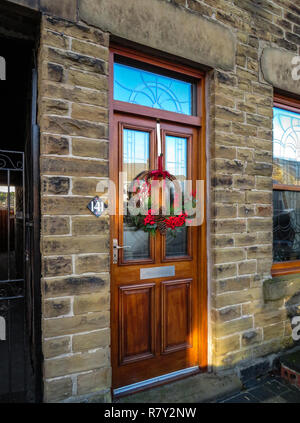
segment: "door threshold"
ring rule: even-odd
[[[189,375],[199,373],[200,369],[199,366],[192,367],[170,373],[149,379],[139,382],[118,388],[113,390],[113,397],[115,398],[131,394],[143,390],[157,386],[169,382],[177,380]]]

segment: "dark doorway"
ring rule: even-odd
[[[18,9],[0,6],[0,55],[4,60],[6,68],[5,79],[0,81],[0,249],[0,402],[35,402],[41,400],[40,305],[40,269],[39,246],[39,176],[38,169],[39,155],[38,146],[39,142],[36,121],[36,107],[37,77],[35,60],[36,36],[38,18],[20,14],[24,10]]]

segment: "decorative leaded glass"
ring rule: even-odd
[[[129,129],[123,129],[123,162],[122,171],[127,173],[128,188],[134,179],[138,178],[140,174],[149,169],[150,133],[144,131]],[[131,247],[124,249],[123,254],[124,261],[147,259],[150,257],[149,233],[144,232],[142,229],[137,230],[133,227],[129,226],[124,216],[123,229],[123,245]],[[127,192],[126,196],[126,200],[123,207],[126,208],[127,201],[129,200],[130,192]],[[125,215],[127,214],[127,210],[125,210]]]
[[[114,99],[116,100],[174,112],[188,115],[192,115],[192,95],[193,83],[187,82],[162,75],[141,69],[118,63],[114,63]]]
[[[295,185],[300,186],[300,114],[277,108],[274,108],[273,113],[273,179],[275,184]]]
[[[179,137],[171,136],[168,135],[165,142],[166,146],[166,169],[179,180],[185,180],[187,176],[187,139]]]
[[[278,108],[274,108],[273,119],[273,181],[278,185],[288,185],[298,187],[300,184],[300,114]],[[273,190],[273,257],[275,262],[280,262],[296,260],[300,260],[300,191],[286,190]]]
[[[273,220],[273,251],[274,261],[277,262],[296,260],[300,260],[300,192],[296,191],[284,191],[274,190],[273,195],[273,211],[274,215]]]
[[[181,181],[182,190],[184,191],[184,182],[187,178],[187,144],[188,140],[185,138],[167,135],[165,141],[165,156],[166,168],[171,174],[175,176],[178,181]],[[176,239],[171,234],[167,233],[166,240],[166,257],[174,257],[187,256],[188,252],[188,234],[187,227],[182,227],[177,232]],[[171,186],[171,204],[177,203],[182,200],[174,197],[174,191]]]

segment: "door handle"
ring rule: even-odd
[[[118,250],[120,249],[131,248],[131,246],[119,246],[118,243],[118,239],[113,239],[113,264],[117,264],[118,262]]]

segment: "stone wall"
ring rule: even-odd
[[[43,339],[45,390],[45,401],[57,401],[97,392],[104,401],[111,385],[110,352],[110,322],[109,233],[108,218],[95,219],[90,213],[86,206],[96,193],[97,182],[108,179],[108,36],[103,32],[81,25],[74,25],[45,16],[42,21],[39,57],[39,113],[41,156],[41,205],[42,221],[41,244],[42,261]]]
[[[234,31],[236,38],[236,58],[235,69],[231,73],[216,69],[210,73],[210,105],[209,110],[210,138],[209,142],[211,186],[211,259],[212,265],[211,294],[212,364],[214,368],[220,369],[236,366],[247,366],[255,360],[294,345],[291,336],[291,323],[286,306],[289,296],[276,301],[269,301],[265,295],[264,282],[270,280],[272,261],[272,123],[273,88],[263,77],[260,67],[261,52],[267,47],[273,47],[279,57],[275,64],[280,67],[281,47],[298,55],[300,46],[299,27],[300,10],[288,1],[215,1],[197,2],[188,0],[187,5],[194,10],[215,18]],[[277,86],[294,94],[300,87],[290,77],[290,86]],[[270,59],[264,67],[278,71]],[[297,285],[290,289],[290,296],[296,293]],[[279,279],[275,279],[270,283],[277,284]]]
[[[296,311],[300,301],[298,276],[270,279],[272,260],[272,111],[274,88],[300,94],[300,83],[289,78],[288,58],[300,53],[300,8],[288,0],[151,0],[151,8],[145,0],[135,3],[135,10],[142,5],[140,28],[138,41],[141,45],[158,49],[207,67],[207,104],[208,124],[207,133],[209,184],[207,200],[210,227],[209,250],[210,270],[208,283],[210,295],[210,364],[217,370],[249,365],[254,360],[293,346],[290,320],[291,310]],[[87,212],[86,204],[96,193],[96,185],[100,178],[108,178],[108,113],[107,109],[108,35],[104,30],[132,41],[137,41],[136,21],[128,25],[128,19],[119,19],[119,15],[132,17],[128,11],[133,1],[105,0],[51,1],[45,8],[46,0],[13,0],[48,14],[66,18],[69,22],[43,16],[39,65],[39,121],[41,128],[42,218],[43,300],[43,321],[45,389],[45,401],[73,400],[95,393],[104,400],[109,400],[110,377],[109,336],[109,225],[106,219],[96,220]],[[225,44],[220,41],[220,33],[224,34]]]
[[[291,336],[291,322],[285,304],[290,298],[288,294],[277,301],[270,301],[265,295],[264,282],[269,283],[272,261],[272,122],[273,88],[271,79],[265,80],[260,68],[261,52],[267,47],[272,47],[278,53],[275,65],[281,65],[280,58],[288,70],[288,64],[281,48],[298,55],[300,43],[300,9],[288,1],[238,1],[208,0],[204,2],[189,0],[183,3],[194,12],[217,20],[233,31],[236,38],[235,68],[232,72],[216,69],[210,73],[209,113],[210,193],[212,277],[210,281],[211,297],[211,329],[212,349],[211,364],[218,370],[235,366],[247,366],[255,360],[294,345]],[[300,86],[290,79],[284,86],[273,84],[292,93],[297,92]],[[265,62],[265,68],[281,76],[270,59]],[[291,296],[298,290],[295,284],[290,291]],[[279,279],[270,282],[277,285]]]

